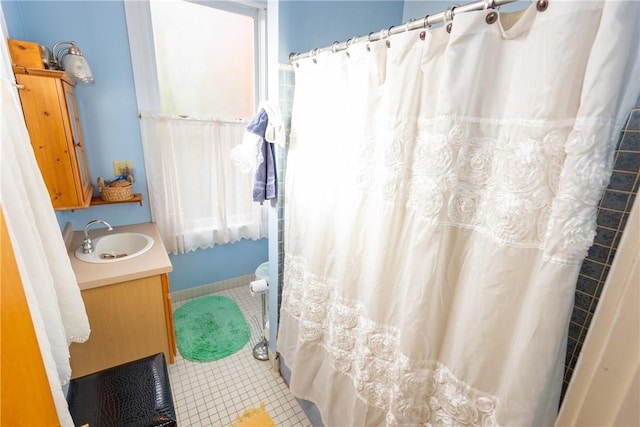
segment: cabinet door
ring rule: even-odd
[[[73,117],[77,117],[73,92],[68,92],[65,88],[66,83],[59,78],[22,74],[16,74],[16,80],[24,87],[19,91],[26,125],[37,162],[55,210],[83,208],[88,207],[92,190],[90,182],[81,184],[80,166],[76,158],[76,146],[73,139],[73,126],[70,119],[71,116],[67,107],[67,93],[73,101]],[[87,180],[88,176],[81,137],[79,137],[81,154]],[[75,123],[77,134],[80,135],[79,126]]]
[[[78,377],[154,354],[163,352],[168,363],[173,360],[173,353],[167,332],[166,299],[161,276],[153,276],[81,291],[91,329],[90,338],[84,343],[72,343],[70,347],[72,378]]]
[[[73,149],[70,154],[76,186],[76,191],[78,199],[82,205],[88,205],[92,194],[92,187],[87,164],[82,135],[73,86],[64,81],[61,81],[63,87],[66,103],[68,130],[68,139],[71,143]]]

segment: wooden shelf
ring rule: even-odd
[[[138,202],[142,207],[142,194],[140,193],[135,193],[132,198],[126,200],[118,201],[106,201],[101,199],[100,196],[96,196],[91,199],[91,201],[90,205],[94,206],[97,205],[115,204],[124,203],[131,203]]]

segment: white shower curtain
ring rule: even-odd
[[[595,233],[597,203],[609,178],[619,131],[640,89],[640,2],[583,2],[550,0],[548,10],[539,13],[533,2],[521,16],[502,14],[495,24],[486,23],[487,10],[455,15],[451,35],[442,28],[427,31],[422,41],[419,31],[401,33],[379,42],[352,45],[346,52],[326,53],[298,62],[286,177],[284,286],[277,348],[292,372],[290,386],[294,394],[317,404],[326,426],[466,425],[553,426],[559,403],[568,323],[578,270]]]
[[[3,36],[3,44],[0,48],[0,113],[2,122],[0,130],[0,205],[6,221],[11,242],[2,242],[1,245],[10,244],[14,251],[23,287],[59,421],[62,427],[74,427],[68,408],[63,387],[69,383],[71,375],[69,347],[71,342],[82,343],[89,338],[90,328],[83,301],[47,190],[30,143],[15,84],[6,42],[7,35],[2,8],[0,4],[0,25]],[[11,369],[11,364],[3,364],[7,369]]]

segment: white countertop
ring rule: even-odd
[[[83,231],[77,231],[69,230],[70,227],[65,227],[63,234],[65,242],[70,241],[67,247],[69,257],[80,289],[83,290],[165,273],[172,271],[172,266],[161,239],[155,222],[113,227],[113,231],[109,231],[105,228],[90,229],[89,234],[92,239],[111,233],[126,232],[135,232],[148,235],[154,239],[154,243],[150,250],[136,257],[126,260],[107,263],[89,263],[78,260],[74,253],[77,247],[82,245],[84,236]]]

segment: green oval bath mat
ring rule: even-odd
[[[201,362],[218,360],[234,353],[241,349],[250,339],[250,329],[244,317],[236,303],[229,298],[221,296],[205,296],[186,303],[177,309],[174,314],[174,323],[176,334],[177,347],[181,355],[188,360]]]

